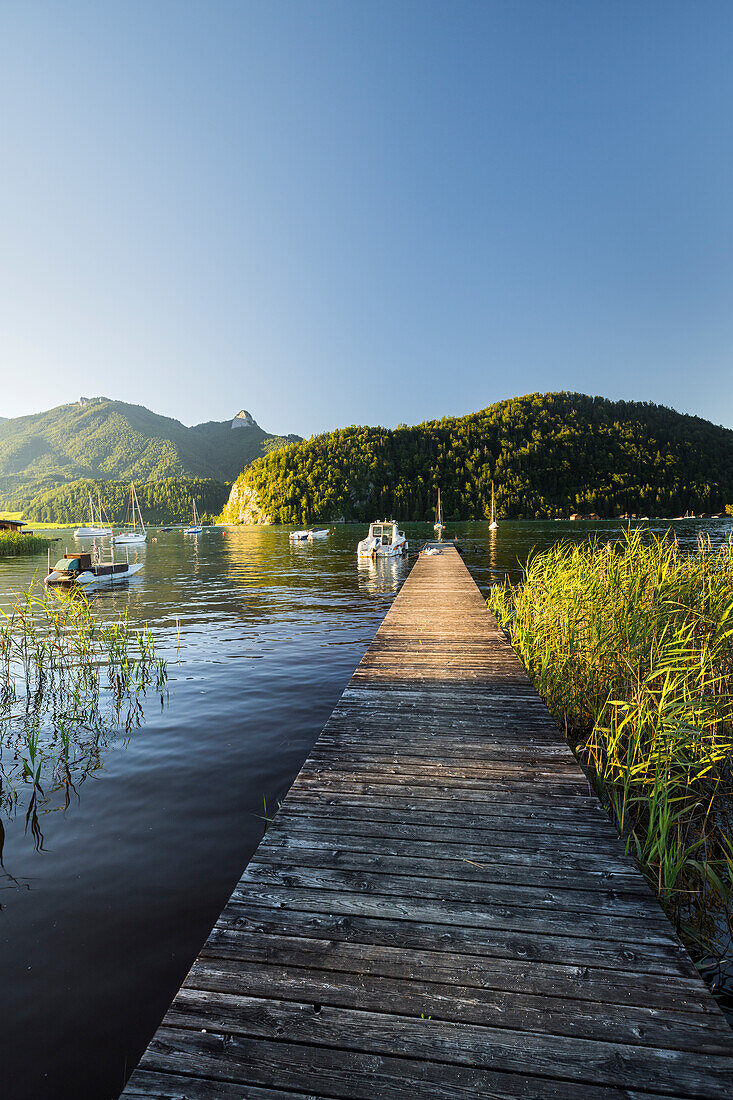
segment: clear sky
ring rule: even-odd
[[[52,2],[0,0],[0,415],[12,416],[99,394],[141,404],[189,423],[227,418],[245,406],[267,430],[311,433],[350,423],[394,424],[469,412],[518,393],[565,389],[664,403],[733,427],[733,3],[671,0],[482,0],[339,0]]]

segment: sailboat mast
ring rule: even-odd
[[[133,501],[133,527],[136,527],[135,518],[135,508],[137,509],[137,513],[139,520],[142,534],[146,534],[146,531],[140,508],[135,488],[133,482],[131,486]]]

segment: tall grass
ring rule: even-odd
[[[650,537],[637,530],[615,544],[560,544],[529,559],[519,588],[493,586],[487,602],[507,631],[546,704],[566,734],[636,859],[685,940],[718,959],[729,953],[733,924],[733,846],[731,842],[733,719],[733,544],[715,550],[701,538],[696,552],[684,553],[673,539]]]
[[[0,534],[0,556],[17,556],[25,554],[34,554],[45,550],[50,544],[50,540],[30,534],[24,534],[20,532],[2,530]]]
[[[142,698],[152,689],[164,701],[167,689],[167,665],[157,654],[149,629],[132,630],[125,615],[110,622],[101,620],[93,598],[78,590],[49,590],[34,584],[17,596],[8,610],[0,613],[0,811],[11,817],[21,804],[26,808],[26,819],[39,847],[42,843],[38,811],[68,805],[82,782],[102,767],[104,751],[116,733],[128,733],[143,720]]]

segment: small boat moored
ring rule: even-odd
[[[203,531],[198,514],[195,501],[192,497],[191,501],[192,505],[192,523],[184,529],[184,533],[191,534],[199,534]]]
[[[495,505],[494,484],[492,480],[491,487],[491,512],[490,517],[489,530],[498,530],[498,523],[496,520]]]
[[[371,522],[368,536],[358,543],[357,553],[359,558],[390,557],[396,557],[408,553],[408,542],[403,532],[398,530],[398,522],[391,519]]]
[[[443,518],[441,501],[440,488],[438,488],[438,492],[436,514],[436,521],[434,524],[434,530],[439,541],[442,541],[445,526],[443,522]]]
[[[81,539],[110,536],[112,533],[112,529],[103,523],[102,514],[101,495],[98,493],[98,520],[95,514],[94,504],[91,493],[89,495],[89,500],[91,523],[87,526],[81,526],[74,530],[73,534],[75,538]]]
[[[146,543],[147,535],[138,500],[133,483],[131,483],[128,510],[131,521],[131,530],[123,531],[112,537],[112,542],[121,545],[130,545]],[[137,529],[137,519],[139,518],[140,530]]]
[[[290,532],[289,537],[290,541],[297,542],[313,541],[319,539],[325,538],[331,533],[329,528],[312,528]]]
[[[45,579],[46,584],[52,586],[63,586],[117,583],[126,580],[143,568],[143,563],[115,562],[113,552],[108,563],[102,562],[98,554],[93,558],[90,553],[67,553],[50,569],[49,557],[49,572]]]

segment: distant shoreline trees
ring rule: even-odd
[[[89,510],[88,498],[91,493],[95,503],[99,492],[105,512],[111,523],[118,524],[124,522],[130,488],[129,481],[102,481],[82,479],[40,493],[32,499],[23,512],[26,522],[69,523],[83,523],[87,521]],[[185,478],[163,478],[136,484],[136,491],[145,523],[180,523],[191,519],[191,497],[196,500],[199,513],[208,519],[220,512],[229,494],[230,484],[209,479]]]

